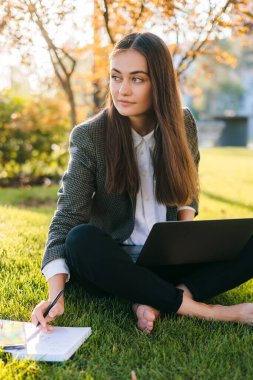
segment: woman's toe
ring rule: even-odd
[[[147,324],[146,328],[150,331],[152,331],[154,326],[154,323],[151,321],[150,320]]]

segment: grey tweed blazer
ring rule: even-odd
[[[85,223],[90,223],[100,228],[109,234],[118,242],[122,242],[129,238],[134,228],[135,210],[135,200],[131,199],[127,193],[123,194],[115,194],[107,193],[105,189],[105,164],[104,153],[105,147],[104,142],[106,115],[106,111],[104,110],[93,118],[75,127],[72,131],[70,137],[70,158],[67,170],[63,175],[62,182],[58,195],[57,209],[50,225],[48,236],[42,263],[42,268],[51,261],[56,259],[65,257],[65,240],[68,233],[74,226]],[[189,109],[185,108],[184,112],[185,126],[188,140],[196,165],[198,165],[199,159],[198,142],[196,124],[194,119]],[[177,206],[173,207],[167,207],[167,220],[177,220]],[[198,212],[198,206],[195,201],[191,204]]]

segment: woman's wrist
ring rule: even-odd
[[[179,210],[177,215],[177,219],[180,221],[192,221],[194,219],[195,215],[195,211],[194,210],[186,209],[182,209],[184,210]]]
[[[59,291],[65,287],[66,280],[67,278],[67,274],[61,273],[55,275],[48,280],[49,292],[49,298],[48,296],[49,301],[52,301],[56,296],[59,292]],[[59,298],[58,302],[64,303],[64,299],[63,295]]]

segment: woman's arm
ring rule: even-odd
[[[58,194],[58,200],[57,209],[50,225],[46,246],[42,262],[42,269],[51,261],[65,257],[65,242],[68,232],[74,227],[79,224],[86,223],[89,221],[93,193],[95,192],[96,164],[96,149],[90,136],[87,128],[81,125],[74,128],[70,137],[70,157],[67,169],[63,176],[61,187]]]
[[[184,108],[184,120],[186,133],[190,149],[191,150],[194,161],[197,168],[198,169],[200,158],[199,146],[198,141],[198,132],[195,119],[194,118],[191,112],[188,108]],[[196,210],[195,215],[196,217],[198,214],[198,200],[194,199],[193,200],[188,206],[192,207]]]
[[[47,265],[58,259],[64,259],[65,253],[65,242],[68,232],[75,226],[82,223],[88,223],[92,201],[92,196],[95,190],[96,166],[96,151],[93,143],[85,126],[80,125],[73,130],[70,137],[70,157],[68,167],[63,177],[58,200],[57,209],[50,226],[46,246],[42,263],[42,269],[46,268]],[[41,301],[34,309],[32,313],[32,320],[36,325],[39,320],[44,331],[50,331],[51,327],[47,323],[64,313],[64,298],[62,295],[45,319],[43,313],[52,300],[61,289],[64,288],[68,275],[65,273],[58,272],[55,273],[48,279],[49,295],[48,301]]]
[[[68,275],[59,273],[52,277],[48,280],[49,294],[48,301],[41,301],[34,309],[31,316],[33,322],[36,326],[39,321],[43,331],[48,332],[53,328],[47,324],[64,313],[64,296],[62,295],[59,299],[55,305],[50,311],[46,318],[43,317],[43,314],[50,303],[55,297],[59,292],[60,290],[64,288],[67,276]]]
[[[177,220],[182,221],[192,221],[194,219],[195,215],[195,210],[191,209],[182,209],[184,210],[179,210],[177,216]]]

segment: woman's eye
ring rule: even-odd
[[[112,75],[111,78],[115,81],[119,81],[120,79],[121,78],[115,75]]]
[[[143,82],[143,79],[138,77],[134,77],[132,78],[134,82],[139,83]]]

